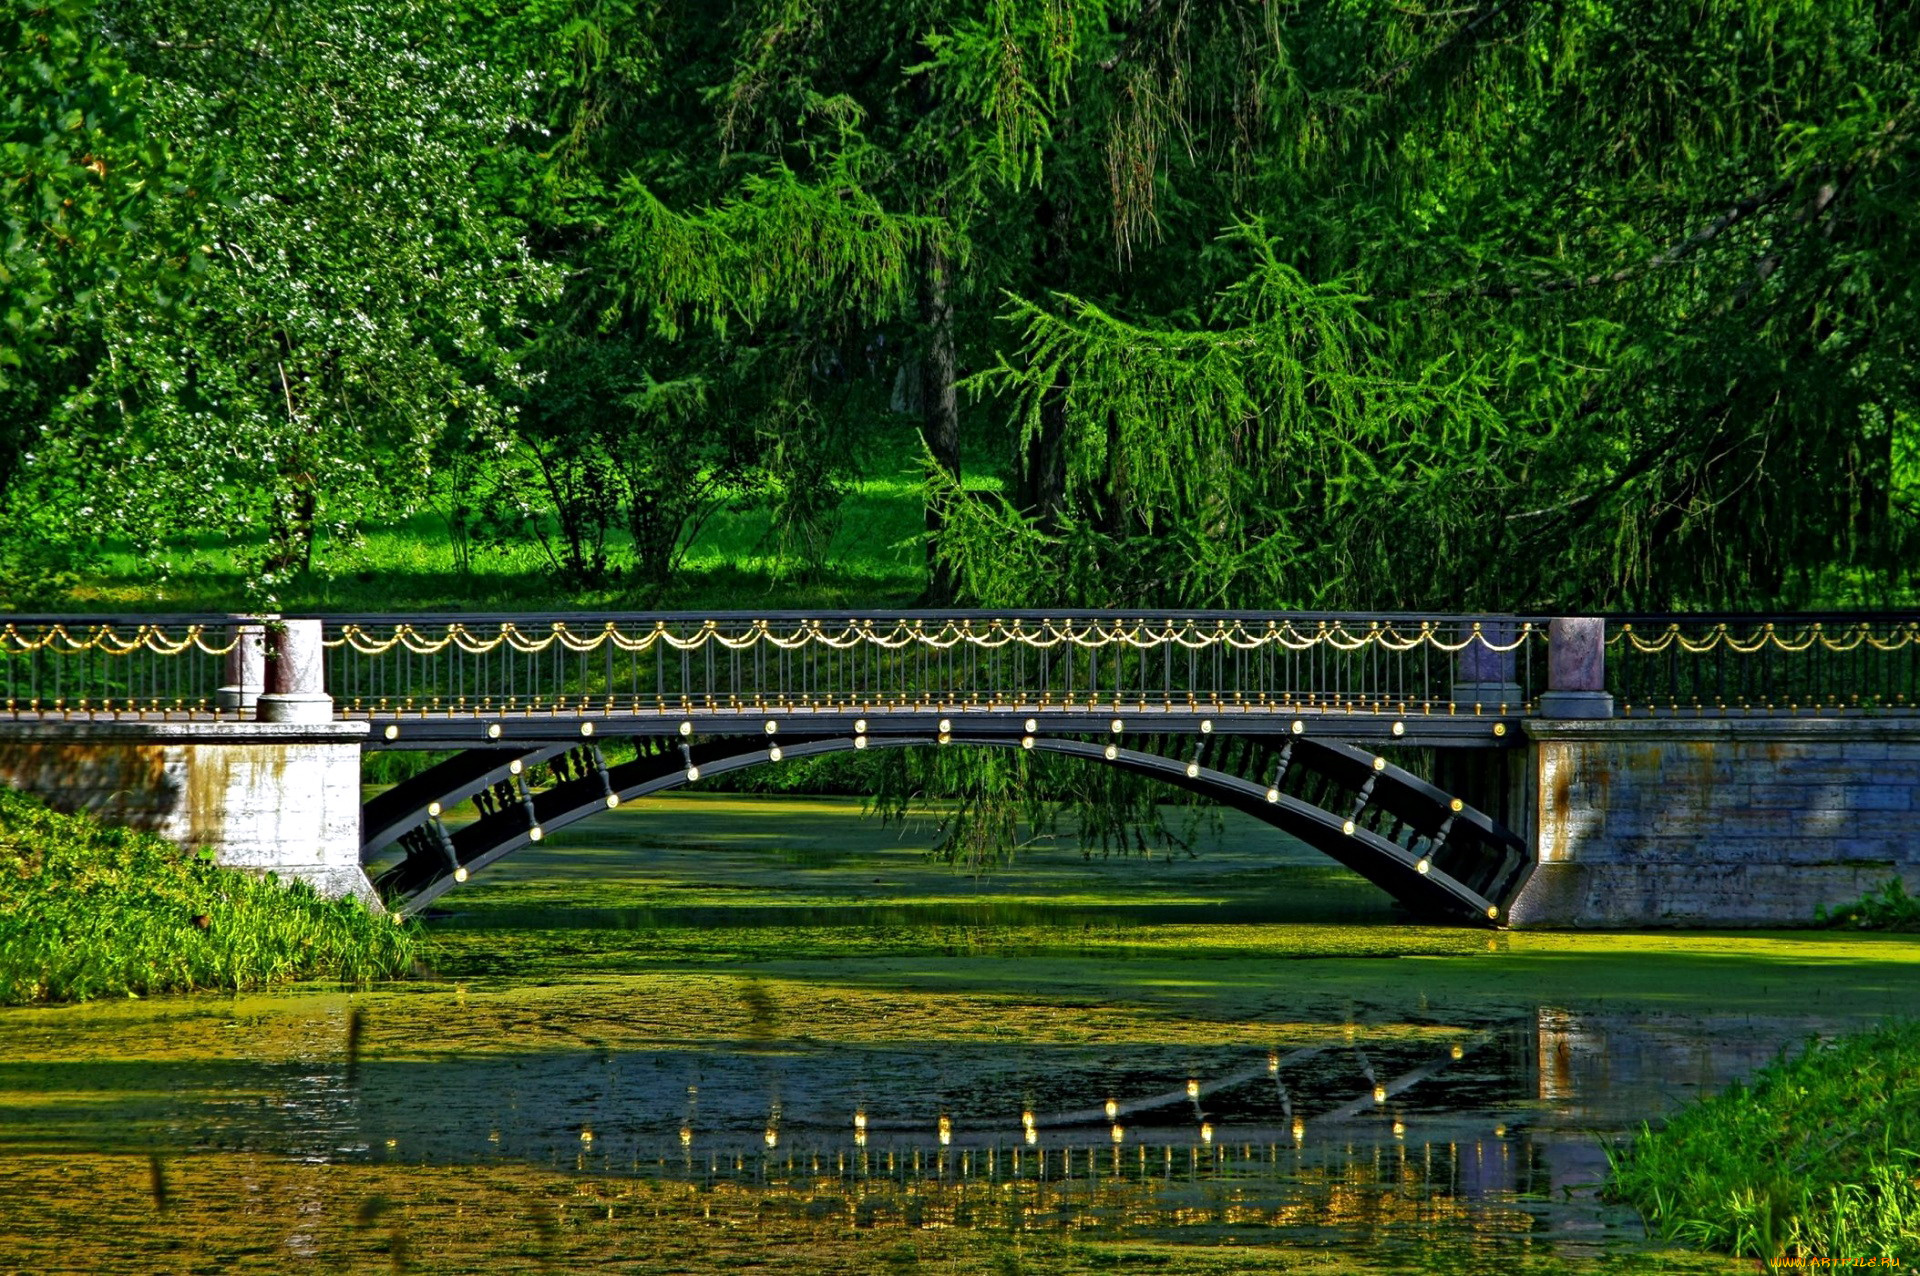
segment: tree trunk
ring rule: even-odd
[[[950,267],[945,251],[936,245],[927,249],[921,292],[922,318],[928,338],[921,364],[923,420],[923,436],[936,472],[929,472],[929,480],[941,480],[957,486],[961,478],[961,465]],[[929,499],[925,511],[928,580],[926,596],[931,603],[951,602],[953,591],[952,575],[940,556],[937,542],[942,522],[936,503]]]
[[[1015,440],[1016,505],[1051,531],[1057,528],[1066,503],[1066,426],[1065,397],[1068,387],[1064,373],[1048,391],[1041,405],[1039,427],[1034,433]],[[1036,277],[1042,292],[1069,291],[1071,265],[1069,238],[1070,207],[1065,199],[1043,198],[1037,214],[1043,233],[1036,263]]]

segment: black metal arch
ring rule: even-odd
[[[417,911],[472,873],[556,830],[631,800],[746,767],[861,748],[962,745],[1033,749],[1097,761],[1199,793],[1286,832],[1366,878],[1421,915],[1458,923],[1498,925],[1533,867],[1526,843],[1491,818],[1376,754],[1353,745],[1292,735],[1017,736],[1002,733],[949,732],[937,736],[822,734],[788,737],[635,738],[636,758],[608,767],[596,743],[468,750],[370,800],[364,818],[363,861],[398,843],[404,855],[378,875],[374,884],[403,912]],[[456,830],[442,823],[441,812],[466,798],[475,802],[480,818]]]

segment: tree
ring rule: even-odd
[[[27,480],[44,485],[78,484],[103,531],[121,535],[149,555],[184,533],[261,537],[264,584],[308,564],[318,532],[348,537],[365,518],[403,515],[426,491],[437,442],[457,428],[473,447],[505,447],[505,392],[527,381],[515,360],[526,306],[549,293],[551,272],[528,252],[519,224],[488,191],[492,156],[522,125],[525,86],[470,59],[458,24],[432,4],[344,7],[318,3],[235,8],[186,0],[111,9],[104,33],[146,80],[154,128],[178,139],[186,164],[225,173],[224,199],[209,219],[204,277],[186,314],[123,297],[99,322],[108,363],[95,377],[88,411],[48,419]],[[161,215],[151,233],[165,238],[178,228]]]

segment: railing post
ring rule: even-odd
[[[1613,697],[1605,691],[1605,621],[1597,618],[1553,618],[1548,627],[1548,687],[1538,702],[1539,717],[1563,719],[1589,719],[1610,718],[1613,714]]]
[[[1469,628],[1469,641],[1459,650],[1451,700],[1457,705],[1478,706],[1518,714],[1524,704],[1525,692],[1517,680],[1515,651],[1511,648],[1519,630],[1514,621],[1493,619],[1479,622],[1477,628]]]
[[[316,619],[270,621],[266,626],[265,692],[258,699],[257,716],[260,721],[306,723],[331,721],[334,703],[324,688],[324,657],[322,622]]]
[[[265,687],[265,654],[266,618],[248,615],[235,615],[231,619],[241,622],[232,627],[233,646],[226,654],[223,684],[217,690],[217,704],[222,711],[252,712]]]

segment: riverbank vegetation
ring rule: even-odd
[[[397,924],[352,900],[324,901],[302,882],[290,886],[219,867],[152,834],[104,825],[88,816],[60,814],[13,790],[0,788],[0,1006],[204,989],[240,990],[313,977],[358,984],[403,973],[413,965],[417,928]]]
[[[1810,1047],[1761,1070],[1752,1080],[1682,1110],[1658,1129],[1647,1128],[1615,1159],[1609,1191],[1640,1208],[1654,1232],[1665,1239],[1696,1244],[1773,1263],[1783,1258],[1892,1259],[1904,1266],[1920,1262],[1920,1022],[1908,1021]]]
[[[1817,918],[1822,925],[1837,929],[1902,932],[1920,932],[1920,898],[1909,894],[1902,879],[1892,878],[1876,891],[1871,891],[1855,902],[1840,906],[1830,911],[1824,908],[1818,909]]]

